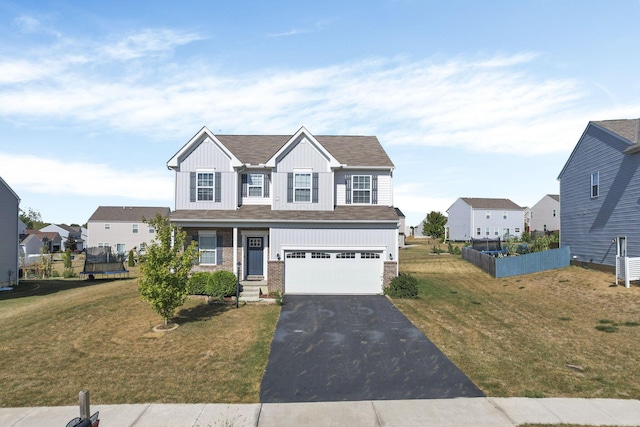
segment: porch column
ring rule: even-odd
[[[237,249],[238,244],[237,241],[237,234],[238,230],[236,226],[233,229],[233,234],[232,238],[233,242],[233,269],[236,274],[237,272],[237,262],[238,264]],[[240,276],[238,279],[242,279]]]

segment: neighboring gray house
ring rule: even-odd
[[[19,208],[20,198],[0,176],[0,287],[12,286],[18,284],[19,258],[18,259],[19,243]]]
[[[607,266],[614,269],[616,254],[632,257],[640,257],[640,218],[638,214],[640,195],[640,144],[638,139],[640,120],[632,120],[590,121],[559,175],[560,186],[561,236],[560,240],[561,246],[570,246],[571,250],[572,262],[587,266]]]
[[[545,232],[550,231],[556,231],[560,230],[560,206],[559,195],[551,194],[547,194],[530,209],[530,231],[541,231]]]
[[[305,294],[377,294],[397,275],[399,216],[393,205],[392,171],[395,167],[375,136],[315,136],[302,126],[294,135],[214,135],[205,126],[167,162],[167,167],[175,171],[175,211],[171,213],[171,221],[183,228],[199,246],[199,264],[195,269],[210,271],[221,269],[239,273],[242,280],[253,279],[266,283],[263,290]]]
[[[58,232],[50,232],[39,230],[28,229],[27,228],[25,238],[19,243],[24,252],[25,256],[41,255],[43,246],[46,246],[49,253],[52,253],[60,251],[62,246],[62,239]]]
[[[81,251],[84,246],[84,241],[82,240],[81,229],[80,227],[74,227],[64,224],[51,224],[43,228],[39,231],[52,232],[56,232],[60,235],[61,239],[61,251],[66,251],[66,243],[70,236],[76,243],[77,250]]]
[[[446,225],[448,240],[455,241],[468,241],[472,239],[506,239],[512,236],[519,238],[524,230],[524,208],[507,199],[483,198],[468,198],[464,197],[456,200],[447,211],[448,220]]]
[[[125,254],[133,249],[140,250],[142,246],[149,244],[155,236],[155,230],[143,221],[153,219],[157,214],[168,216],[170,212],[170,207],[144,207],[122,206],[99,206],[89,219],[87,225],[87,242],[86,247],[110,247],[112,253]]]

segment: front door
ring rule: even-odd
[[[263,267],[263,237],[247,237],[247,275],[252,276],[261,276],[264,274]]]

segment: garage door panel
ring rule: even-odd
[[[382,289],[383,264],[380,252],[345,252],[300,251],[285,254],[285,293],[333,294],[370,294],[381,293]]]

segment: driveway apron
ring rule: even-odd
[[[275,331],[268,363],[261,385],[261,403],[376,400],[433,399],[464,397],[483,397],[483,393],[384,296],[333,296],[287,295]]]

